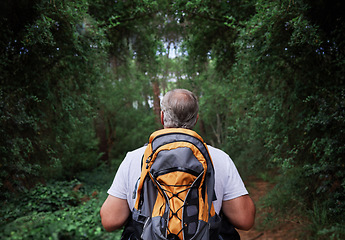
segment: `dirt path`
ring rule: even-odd
[[[299,239],[295,236],[297,235],[295,230],[298,226],[298,223],[289,222],[271,229],[259,229],[257,223],[250,231],[238,231],[241,237],[241,240],[294,240]],[[269,190],[272,189],[273,185],[269,183],[262,180],[256,179],[251,179],[250,184],[248,180],[247,188],[254,202],[257,203],[262,197],[266,195]],[[257,207],[256,222],[260,219],[260,217],[263,213]]]

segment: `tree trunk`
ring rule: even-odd
[[[105,162],[108,166],[110,166],[110,162],[109,155],[111,148],[112,144],[113,134],[114,131],[112,129],[108,129],[108,133],[110,134],[107,134],[107,123],[106,118],[104,112],[104,110],[100,110],[98,116],[99,116],[95,121],[95,125],[96,135],[99,140],[98,149],[99,153],[102,153],[100,160]],[[108,126],[110,126],[109,123]]]
[[[155,116],[156,121],[159,125],[160,123],[160,114],[161,110],[160,105],[160,100],[159,95],[160,97],[160,92],[159,83],[157,81],[153,81],[152,86],[153,84],[153,91],[154,95],[153,98],[153,108]]]

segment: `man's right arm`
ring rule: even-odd
[[[125,224],[130,214],[130,210],[126,199],[122,199],[115,197],[111,195],[108,195],[107,199],[106,199],[101,208],[100,213],[103,227],[104,227],[106,231],[110,232],[120,228]]]
[[[244,195],[231,200],[223,201],[222,204],[222,210],[225,215],[234,226],[234,227],[239,229],[242,230],[248,230],[252,228],[254,224],[255,220],[255,212],[256,212],[254,203],[253,202],[249,195]]]

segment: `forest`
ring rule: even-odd
[[[301,229],[295,229],[300,239],[345,239],[345,28],[344,1],[306,0],[215,0],[131,0],[108,1],[104,0],[5,0],[0,2],[0,83],[0,167],[0,239],[120,239],[121,231],[107,233],[101,226],[99,211],[118,167],[127,152],[144,145],[151,133],[159,128],[160,99],[169,89],[186,87],[197,95],[200,105],[200,118],[195,129],[209,144],[222,149],[230,155],[246,182],[258,178],[272,183],[272,188],[257,205],[257,209],[266,209],[266,216],[255,224],[264,229],[293,217],[299,219]]]

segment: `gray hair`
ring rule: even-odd
[[[177,89],[167,92],[161,102],[161,109],[164,116],[163,121],[164,123],[164,127],[173,128],[183,128],[192,129],[196,123],[198,116],[199,105],[196,96],[191,92],[185,89]]]

